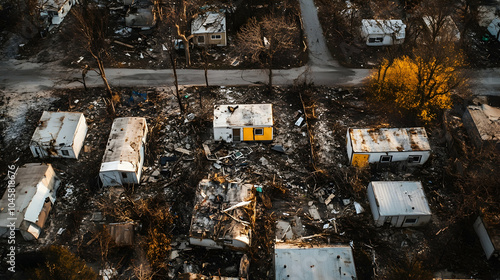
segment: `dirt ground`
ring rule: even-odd
[[[63,183],[43,235],[36,243],[19,240],[20,252],[29,252],[50,244],[66,245],[97,270],[105,266],[97,256],[99,248],[92,240],[100,224],[92,216],[101,211],[98,203],[107,197],[139,201],[154,197],[160,200],[175,217],[172,229],[172,251],[177,251],[168,262],[168,274],[157,277],[174,279],[178,273],[189,272],[216,275],[220,271],[235,276],[241,256],[240,252],[210,251],[189,246],[187,239],[197,183],[204,178],[218,176],[263,185],[265,190],[259,199],[257,223],[254,230],[252,248],[247,252],[251,260],[250,279],[269,279],[273,278],[272,248],[275,238],[275,221],[299,221],[302,225],[302,236],[316,236],[304,239],[304,243],[352,244],[359,279],[382,279],[388,276],[398,263],[408,262],[407,258],[422,261],[424,269],[435,272],[443,269],[488,280],[499,275],[486,260],[468,220],[449,217],[459,202],[452,192],[454,182],[446,176],[448,154],[441,126],[427,128],[433,153],[431,159],[423,167],[405,171],[394,168],[359,171],[347,165],[345,146],[345,134],[348,127],[400,127],[417,125],[412,121],[385,114],[365,101],[362,89],[316,88],[302,87],[278,88],[271,94],[267,94],[265,87],[246,87],[185,88],[182,92],[183,102],[188,108],[182,114],[171,88],[128,88],[118,89],[122,94],[122,102],[117,108],[117,116],[145,116],[150,129],[144,173],[140,185],[130,188],[111,190],[100,187],[98,181],[98,171],[113,118],[107,114],[102,89],[57,91],[53,102],[27,109],[25,127],[16,141],[2,149],[3,164],[12,163],[19,165],[33,161],[28,148],[29,139],[43,110],[54,110],[84,112],[89,126],[84,151],[78,160],[50,160]],[[426,227],[414,229],[374,228],[365,190],[371,180],[415,180],[423,182],[433,214],[433,222]],[[273,103],[275,125],[274,140],[272,144],[227,144],[220,146],[212,141],[211,130],[213,104]],[[137,247],[110,249],[107,266],[117,270],[121,278],[132,277],[134,267],[145,263],[143,242],[146,231],[137,230]],[[206,144],[221,157],[235,150],[244,151],[245,157],[237,160],[226,159],[220,163],[220,169],[205,157],[201,143]],[[308,109],[310,133],[314,136],[312,153],[306,124],[294,125],[298,118],[304,115],[301,97],[309,108],[315,107],[314,113]],[[134,98],[132,91],[147,93],[147,100]],[[176,158],[164,166],[159,163],[161,156]],[[366,211],[357,215],[353,203],[358,202]],[[310,213],[310,208],[317,208],[321,218],[316,220]],[[182,148],[192,151],[191,156],[178,153],[175,148]],[[282,145],[286,153],[276,152],[270,148],[275,145]],[[121,222],[115,217],[105,215],[105,222]],[[335,195],[329,206],[325,202],[331,194]],[[146,227],[147,221],[139,219],[139,223]]]

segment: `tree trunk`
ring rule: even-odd
[[[184,44],[185,49],[186,65],[187,66],[191,66],[190,56],[189,41],[189,40],[182,39]]]
[[[184,111],[184,107],[183,106],[181,97],[179,93],[178,80],[177,74],[176,71],[176,61],[174,58],[171,50],[169,54],[171,62],[173,72],[174,76],[174,82],[176,91],[176,95],[180,109],[181,113],[185,112]]]
[[[99,70],[99,74],[105,86],[106,91],[109,95],[112,100],[113,97],[113,93],[111,88],[106,77],[106,76],[102,59],[98,57],[96,57],[96,61],[98,65]]]
[[[209,86],[208,79],[208,55],[207,51],[206,46],[205,46],[203,54],[204,56],[204,73],[206,85],[207,88]]]

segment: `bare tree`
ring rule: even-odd
[[[279,54],[284,54],[295,47],[294,40],[298,30],[297,24],[289,20],[284,16],[267,15],[260,22],[255,18],[251,18],[246,25],[243,26],[237,35],[235,48],[237,52],[249,57],[251,61],[259,63],[268,69],[268,86],[270,91],[272,90],[273,80],[273,69],[275,57]]]
[[[180,94],[179,89],[178,79],[177,72],[177,54],[175,50],[175,44],[170,31],[168,27],[169,21],[168,19],[172,16],[173,10],[171,9],[159,9],[159,22],[157,26],[159,31],[160,36],[164,42],[165,40],[164,46],[168,54],[174,77],[175,92],[176,96],[181,112],[184,112],[184,108]]]
[[[99,74],[104,84],[106,91],[109,95],[112,106],[114,109],[113,96],[113,92],[106,77],[104,65],[104,60],[109,54],[108,50],[109,46],[107,39],[108,21],[108,11],[100,8],[93,4],[88,4],[84,1],[81,6],[75,7],[72,10],[77,22],[77,27],[82,39],[84,48],[89,52],[96,62],[98,69],[92,69]]]

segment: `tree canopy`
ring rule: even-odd
[[[413,56],[403,56],[390,60],[384,59],[379,67],[378,71],[372,75],[369,81],[371,92],[375,100],[386,103],[403,115],[412,115],[417,117],[424,122],[429,122],[435,119],[441,110],[451,108],[452,104],[452,95],[453,91],[466,84],[466,80],[461,70],[464,65],[463,58],[461,54],[454,50],[452,46],[434,45],[428,45],[415,50]]]

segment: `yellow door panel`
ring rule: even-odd
[[[251,127],[249,128],[243,128],[243,141],[252,141],[254,140],[253,135],[253,128]]]
[[[369,155],[367,154],[355,154],[353,155],[352,164],[353,166],[360,167],[362,168],[367,166],[369,162],[368,159],[369,159]]]

